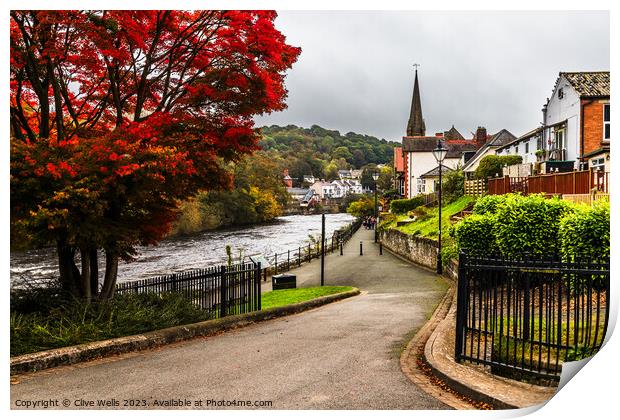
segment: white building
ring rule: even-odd
[[[610,83],[609,72],[560,72],[551,96],[543,107],[543,125],[532,130],[513,141],[497,149],[497,155],[522,155],[524,165],[540,162],[545,164],[540,166],[543,173],[547,167],[560,167],[565,170],[595,167],[600,164],[600,159],[609,160],[610,124],[608,117],[609,113]]]

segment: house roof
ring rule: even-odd
[[[500,146],[497,150],[503,150],[526,139],[528,139],[541,132],[543,128],[542,127],[538,127],[534,129],[529,131],[517,138]]]
[[[438,166],[425,173],[421,175],[420,174],[420,178],[425,178],[438,177],[439,175],[439,164]],[[442,173],[446,174],[445,173],[453,171],[453,169],[448,167],[444,165],[441,165],[442,169]]]
[[[309,189],[305,188],[303,188],[289,187],[291,188],[287,188],[287,192],[292,195],[304,195],[308,193]]]
[[[598,71],[596,72],[561,72],[559,75],[564,77],[571,85],[581,97],[587,97],[610,96],[610,71]]]
[[[445,132],[444,133],[444,138],[447,140],[465,140],[465,139],[457,129],[452,125],[451,129]]]
[[[509,130],[503,129],[493,135],[487,136],[488,138],[487,142],[464,164],[463,170],[465,171],[475,163],[478,158],[486,152],[489,148],[494,147],[498,149],[505,145],[509,144],[517,138]]]
[[[437,142],[439,139],[443,140],[443,137],[431,136],[425,136],[423,137],[403,137],[403,150],[406,152],[432,152],[437,146]],[[458,140],[456,141],[445,141],[444,145],[448,150],[446,158],[460,158],[463,153],[469,151],[475,151],[478,149],[474,141]]]

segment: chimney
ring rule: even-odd
[[[476,144],[477,148],[481,148],[487,141],[487,131],[485,127],[483,127],[479,126],[477,129],[474,140]]]

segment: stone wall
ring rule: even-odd
[[[379,237],[383,246],[392,252],[408,260],[433,270],[437,268],[437,260],[438,242],[435,240],[406,234],[398,230],[392,229],[379,231]],[[454,280],[458,278],[458,262],[452,259],[444,268],[444,275]]]

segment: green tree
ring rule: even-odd
[[[368,196],[363,196],[355,201],[349,204],[348,209],[347,207],[347,212],[357,217],[370,216],[374,214],[374,201]]]
[[[503,166],[508,164],[508,166],[522,163],[522,156],[513,155],[505,156],[490,155],[485,157],[480,161],[479,165],[474,174],[477,179],[486,179],[490,177],[494,178],[497,175],[502,176]]]

